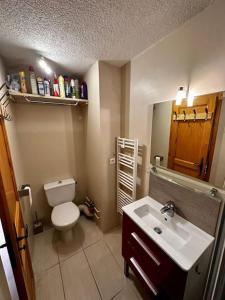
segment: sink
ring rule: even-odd
[[[159,211],[153,208],[148,204],[144,204],[134,210],[134,213],[148,226],[150,230],[154,230],[156,233],[160,234],[160,238],[161,238],[175,249],[181,249],[187,243],[190,238],[190,235],[188,231],[184,229],[181,223],[172,221],[170,217],[163,216]]]
[[[169,217],[166,215],[161,214],[160,210],[163,206],[159,202],[148,196],[123,207],[123,212],[127,214],[159,247],[163,250],[183,269],[187,271],[191,269],[191,268],[198,259],[212,244],[214,240],[214,237],[205,232],[193,224],[189,222],[175,213],[173,217]]]

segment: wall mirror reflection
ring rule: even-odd
[[[223,92],[215,93],[194,97],[192,103],[188,103],[187,99],[183,99],[179,104],[177,101],[168,101],[154,104],[152,130],[151,163],[169,169],[210,183],[221,188],[225,188],[225,101]]]

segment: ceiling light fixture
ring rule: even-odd
[[[184,91],[184,87],[179,87],[176,97],[176,105],[180,105],[181,104],[183,99],[185,98],[186,94],[185,89]]]
[[[39,61],[39,64],[42,69],[49,75],[53,72],[52,71],[51,69],[44,58],[45,57],[41,57]]]

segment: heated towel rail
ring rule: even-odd
[[[122,215],[122,207],[136,200],[136,188],[137,170],[138,148],[138,140],[134,140],[123,138],[118,137],[117,140],[117,211]]]

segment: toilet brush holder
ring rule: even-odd
[[[43,232],[43,226],[42,222],[38,219],[37,212],[35,212],[35,220],[33,226],[33,233],[36,234]]]

